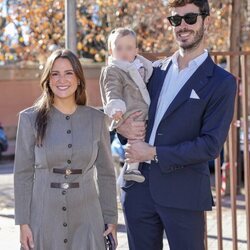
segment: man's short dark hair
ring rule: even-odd
[[[209,15],[210,11],[209,9],[209,5],[207,0],[169,0],[167,5],[170,9],[172,8],[185,6],[187,4],[193,4],[197,6],[199,8],[200,12],[200,13],[204,13],[208,15]]]

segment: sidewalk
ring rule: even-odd
[[[13,165],[13,161],[6,161],[0,162],[0,250],[14,250],[19,248],[19,228],[14,225],[14,210],[13,187],[13,176],[12,171]],[[246,235],[246,217],[244,205],[244,199],[243,195],[238,195],[237,200],[237,216],[238,250],[247,250]],[[223,222],[222,220],[223,230],[223,249],[228,250],[233,249],[232,244],[231,220],[230,197],[224,197],[222,201],[223,205],[222,212]],[[214,250],[218,249],[217,244],[217,227],[215,207],[213,211],[207,213],[207,222],[208,244],[208,250]],[[121,208],[118,211],[119,216],[118,225],[118,241],[119,243],[118,250],[128,250],[127,238],[123,215]],[[169,249],[166,238],[164,238],[164,250],[168,250]],[[14,144],[11,144],[12,151]]]

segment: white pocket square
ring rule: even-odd
[[[200,99],[200,98],[197,94],[194,89],[191,91],[190,98],[195,99]]]

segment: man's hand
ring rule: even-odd
[[[131,141],[133,140],[129,141],[126,148],[126,152],[125,154],[127,163],[142,162],[153,160],[155,155],[156,155],[156,147],[149,145],[149,144],[142,141],[134,140],[135,141]]]
[[[137,119],[141,114],[141,112],[136,112],[132,114],[128,117],[128,118],[124,120],[120,126],[116,129],[119,134],[128,139],[144,140],[145,136],[146,128],[145,121],[136,121],[136,117]]]

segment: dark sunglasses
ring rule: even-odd
[[[183,16],[178,15],[172,16],[167,17],[169,21],[172,26],[176,27],[180,25],[182,21],[183,18],[184,20],[187,24],[192,25],[196,23],[197,21],[197,17],[202,15],[203,19],[207,16],[209,15],[206,13],[188,13]]]

